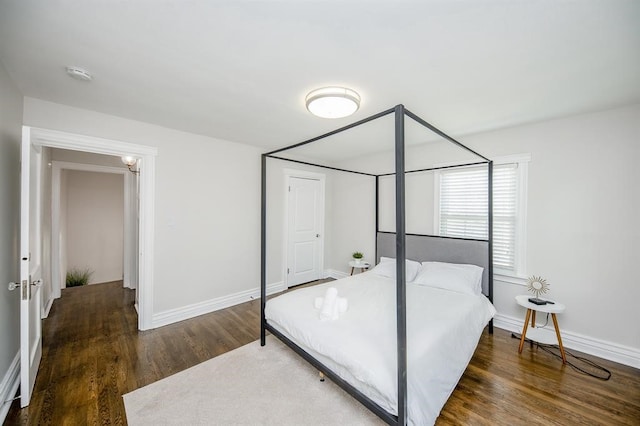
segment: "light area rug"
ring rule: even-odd
[[[318,371],[273,336],[268,336],[266,345],[261,348],[259,340],[134,391],[123,396],[128,424],[132,426],[141,425],[384,425],[382,421],[340,388],[328,379],[323,382],[319,380]]]

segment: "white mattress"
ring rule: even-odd
[[[267,301],[265,315],[270,324],[390,413],[397,416],[397,381],[395,280],[379,276],[370,271],[343,279],[293,291]],[[458,382],[474,352],[483,329],[497,311],[484,295],[473,296],[408,283],[407,287],[408,419],[410,424],[420,425],[433,424],[443,406]],[[314,298],[323,296],[328,287],[337,287],[339,296],[348,298],[349,309],[336,321],[319,321],[319,311],[314,308]]]

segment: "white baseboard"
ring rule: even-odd
[[[3,424],[11,405],[12,401],[17,391],[20,384],[20,352],[17,353],[0,383],[0,424]]]
[[[349,275],[348,273],[332,269],[324,270],[325,278],[328,278],[339,279],[348,277]]]
[[[260,288],[240,292],[233,294],[216,298],[179,308],[169,310],[154,314],[152,320],[152,328],[156,328],[195,317],[249,301],[260,298]],[[284,282],[279,282],[267,285],[267,295],[279,292],[284,291]]]
[[[42,319],[47,318],[49,314],[53,303],[55,299],[52,294],[48,302],[47,302],[46,306],[44,306],[41,313],[41,317]]]
[[[564,347],[636,368],[640,368],[640,350],[610,342],[597,339],[572,332],[563,330],[560,323],[560,331]],[[501,314],[497,314],[494,318],[494,325],[499,328],[520,334],[524,324],[524,320]],[[553,326],[536,330],[546,339],[557,342]]]
[[[266,293],[268,295],[269,295],[285,291],[286,289],[284,282],[285,281],[281,281],[279,282],[274,283],[270,284],[267,284]],[[256,298],[260,298],[260,289],[258,288],[258,289],[254,290],[254,295],[250,296],[250,300],[252,300]]]

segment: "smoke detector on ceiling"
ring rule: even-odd
[[[83,81],[90,81],[92,80],[92,76],[89,72],[84,69],[77,67],[73,66],[69,66],[65,68],[68,75],[75,79]]]

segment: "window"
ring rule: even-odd
[[[525,255],[526,184],[528,155],[501,159],[494,161],[493,187],[493,199],[494,231],[493,235],[494,253],[494,270],[496,274],[511,276],[523,276]],[[464,238],[487,239],[488,229],[487,166],[442,170],[436,174],[436,195],[435,227],[439,235]]]

